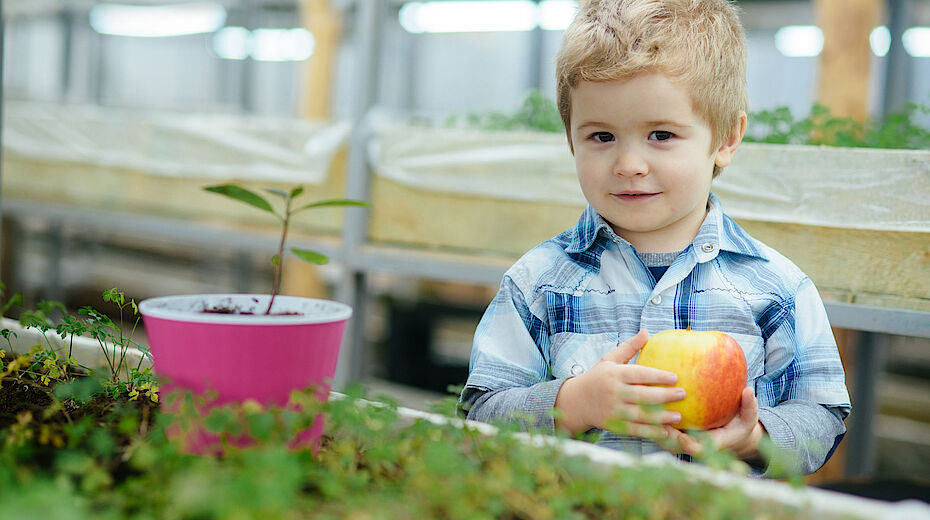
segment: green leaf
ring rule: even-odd
[[[272,194],[276,195],[280,197],[284,200],[286,201],[288,198],[288,193],[282,190],[277,189],[273,188],[262,188],[266,191]]]
[[[73,399],[78,402],[85,403],[89,401],[95,396],[103,392],[104,388],[102,383],[97,377],[82,377],[76,378],[72,381],[56,385],[53,392],[58,399]]]
[[[206,191],[219,194],[243,202],[273,214],[277,215],[268,201],[254,192],[236,185],[219,185],[202,188]]]
[[[291,248],[291,251],[301,259],[309,263],[319,265],[323,265],[329,262],[328,257],[319,253],[313,251],[295,248]]]
[[[290,193],[290,198],[292,199],[297,197],[302,194],[304,190],[303,186],[300,186],[293,188],[291,192]]]
[[[103,291],[102,296],[104,302],[112,302],[116,303],[120,306],[124,304],[125,300],[124,293],[120,292],[116,287],[114,287]]]
[[[271,259],[271,263],[276,266],[277,265],[281,262],[280,261],[279,255],[275,254]]]
[[[313,208],[331,206],[356,206],[367,207],[371,205],[367,202],[347,199],[332,199],[311,203],[303,206],[293,211],[292,213],[296,213],[305,210]]]
[[[6,313],[11,307],[16,306],[23,307],[23,297],[21,293],[15,293],[9,300],[0,307],[0,314]]]

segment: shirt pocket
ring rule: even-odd
[[[747,386],[752,386],[753,382],[764,373],[764,344],[761,336],[749,334],[731,333],[726,333],[730,336],[739,344],[743,351],[747,362]]]
[[[592,367],[608,352],[617,347],[618,343],[618,332],[589,334],[564,332],[550,335],[551,353],[551,368],[553,377],[557,379],[581,375]]]

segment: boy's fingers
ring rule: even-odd
[[[670,427],[666,427],[669,435],[669,440],[673,442],[677,447],[677,451],[698,457],[705,447],[693,437],[679,430]]]
[[[643,423],[630,419],[623,419],[618,416],[607,424],[607,429],[619,434],[654,439],[666,438],[666,433],[664,425],[657,424]]]
[[[638,385],[633,385],[625,387],[630,395],[622,396],[622,398],[629,402],[647,405],[658,405],[683,400],[687,395],[684,389],[675,387],[665,387]]]
[[[758,415],[758,404],[752,387],[748,386],[744,388],[741,401],[741,407],[743,411],[746,411],[753,415]]]
[[[650,384],[673,385],[678,382],[678,375],[672,372],[655,368],[637,365],[628,365],[623,368],[622,382],[631,385],[646,385]]]
[[[745,420],[754,422],[758,420],[758,402],[752,388],[748,386],[744,388],[741,398],[740,417]]]
[[[612,417],[621,421],[646,424],[660,427],[667,424],[675,424],[681,421],[681,413],[666,410],[660,406],[649,407],[647,406],[625,405],[615,409]]]
[[[648,332],[644,329],[639,331],[636,335],[621,343],[614,349],[603,356],[602,360],[605,360],[620,364],[626,364],[646,343],[648,339]]]

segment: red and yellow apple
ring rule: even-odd
[[[685,399],[665,404],[666,409],[680,412],[682,420],[673,427],[683,430],[690,429],[706,430],[726,425],[739,411],[742,391],[747,382],[747,364],[742,348],[731,336],[718,331],[700,331],[675,329],[659,332],[651,337],[641,351],[636,364],[673,372],[679,376],[678,383],[672,386],[684,388],[687,394]]]

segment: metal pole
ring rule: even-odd
[[[59,20],[63,31],[62,46],[62,61],[61,68],[62,72],[61,83],[61,101],[66,102],[72,99],[73,84],[72,63],[72,49],[74,45],[74,22],[76,17],[72,7],[63,5],[62,10],[59,14]]]
[[[910,75],[909,64],[910,59],[903,46],[902,37],[904,32],[911,22],[911,0],[888,0],[889,22],[890,45],[886,60],[886,69],[884,78],[882,107],[883,115],[904,109],[908,99],[908,91]]]
[[[544,35],[542,27],[537,24],[530,32],[531,44],[528,76],[529,78],[528,84],[530,89],[538,90],[542,90],[542,80],[541,73],[543,52],[542,51]],[[536,10],[540,9],[540,0],[534,0]]]
[[[855,361],[852,412],[848,420],[846,472],[847,476],[868,476],[874,471],[876,450],[873,431],[875,422],[875,416],[878,412],[877,389],[878,381],[883,369],[884,351],[886,344],[882,340],[885,336],[876,333],[860,331],[854,355]]]
[[[355,87],[352,110],[352,120],[358,139],[354,140],[349,152],[346,192],[348,199],[369,200],[370,174],[367,158],[367,140],[366,115],[377,100],[379,77],[381,35],[385,6],[384,0],[358,0],[354,6],[356,10],[353,37],[357,41],[356,74],[352,82]],[[363,208],[354,208],[346,211],[342,236],[344,273],[338,291],[337,299],[353,307],[353,316],[344,338],[334,383],[334,388],[338,389],[362,376],[362,362],[365,351],[364,340],[366,277],[364,270],[356,267],[355,259],[366,239],[368,230],[368,210]]]

